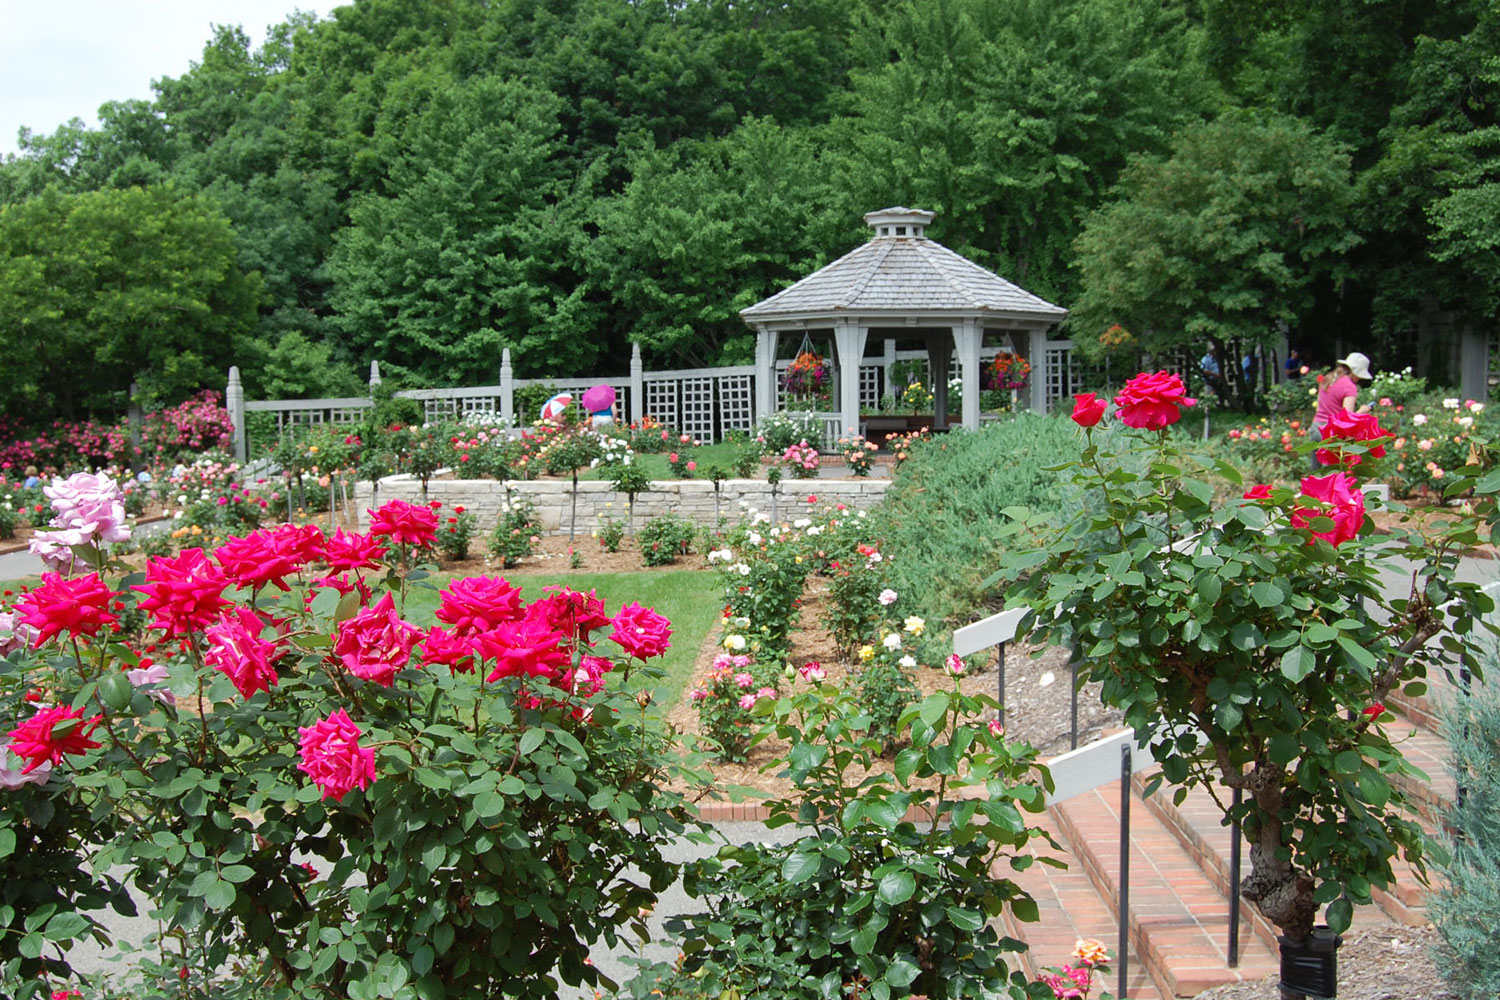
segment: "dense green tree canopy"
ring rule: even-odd
[[[1443,349],[1416,358],[1410,332],[1441,316],[1471,326],[1500,319],[1496,243],[1498,9],[1494,0],[1167,0],[897,0],[354,0],[325,20],[294,14],[256,50],[237,26],[218,27],[189,72],[157,80],[155,100],[106,103],[95,130],[74,121],[50,134],[24,134],[20,154],[0,164],[0,206],[58,205],[58,196],[170,189],[185,230],[210,201],[229,220],[236,273],[262,275],[252,330],[234,342],[184,345],[210,386],[222,384],[221,359],[240,363],[252,395],[295,385],[333,393],[378,359],[392,376],[427,384],[491,382],[504,345],[524,375],[621,372],[633,340],[654,364],[704,364],[745,357],[747,339],[736,312],[863,240],[862,213],[898,203],[937,211],[930,235],[1087,320],[1129,312],[1133,331],[1177,331],[1186,343],[1283,319],[1316,360],[1354,342],[1384,365],[1443,363]],[[1168,163],[1183,153],[1172,137],[1248,109],[1347,150],[1353,192],[1317,213],[1327,241],[1347,248],[1337,283],[1300,263],[1286,266],[1315,280],[1273,281],[1265,259],[1247,253],[1213,258],[1250,271],[1225,279],[1261,303],[1186,314],[1174,299],[1114,301],[1080,264],[1085,220],[1133,218],[1137,240],[1152,239],[1138,185],[1119,184],[1128,162]],[[1224,238],[1253,246],[1303,182],[1231,149],[1201,169],[1270,180],[1246,190],[1229,218],[1251,228]],[[33,284],[16,315],[46,315],[45,291]],[[40,410],[96,405],[30,390]],[[1179,249],[1138,243],[1137,271]],[[88,255],[89,247],[54,244],[57,255]],[[1301,260],[1311,247],[1276,249]]]
[[[1118,324],[1132,335],[1131,344],[1156,354],[1211,343],[1221,358],[1238,358],[1246,346],[1272,344],[1279,323],[1292,323],[1310,307],[1316,279],[1334,273],[1341,256],[1358,238],[1344,225],[1352,195],[1347,153],[1336,143],[1291,117],[1241,112],[1183,130],[1167,158],[1139,158],[1124,172],[1116,199],[1090,216],[1077,248],[1082,289],[1068,323],[1076,343],[1095,354],[1109,344],[1104,332]]]
[[[30,201],[0,208],[0,335],[9,346],[6,378],[0,384],[0,404],[7,413],[55,412],[65,416],[114,415],[123,411],[130,383],[138,382],[144,403],[167,401],[216,383],[234,358],[236,345],[254,326],[260,290],[260,276],[239,271],[234,235],[226,218],[206,197],[183,194],[169,185],[71,194],[49,189]]]

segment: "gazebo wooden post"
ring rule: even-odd
[[[953,348],[946,336],[940,336],[930,337],[927,344],[929,371],[933,381],[934,409],[934,430],[946,430],[948,425],[948,376]]]
[[[983,330],[978,320],[966,320],[953,328],[953,335],[961,367],[962,389],[962,427],[972,431],[978,429],[980,408],[980,355]]]
[[[859,431],[859,369],[868,335],[868,329],[851,319],[841,318],[835,324],[835,344],[838,357],[839,373],[839,402],[842,425],[839,430],[841,434]]]
[[[757,333],[756,354],[757,375],[755,385],[756,411],[754,416],[757,421],[775,412],[777,408],[777,391],[776,354],[778,333],[761,323],[755,327]]]

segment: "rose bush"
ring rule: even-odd
[[[1419,694],[1427,669],[1445,663],[1435,639],[1457,655],[1471,648],[1490,601],[1477,587],[1454,579],[1459,553],[1479,540],[1473,519],[1461,519],[1439,536],[1373,535],[1353,478],[1343,471],[1304,479],[1298,486],[1257,486],[1243,498],[1219,503],[1166,431],[1189,400],[1158,376],[1139,376],[1117,399],[1121,421],[1144,430],[1107,438],[1143,455],[1144,463],[1106,452],[1086,421],[1087,446],[1073,473],[1077,486],[1096,501],[1060,526],[1055,513],[1016,512],[1005,532],[1010,550],[997,577],[1008,581],[1008,599],[1031,606],[1022,634],[1078,650],[1081,682],[1100,681],[1104,700],[1122,709],[1142,746],[1152,743],[1163,781],[1209,789],[1229,817],[1240,822],[1252,846],[1242,893],[1293,942],[1309,935],[1319,912],[1338,931],[1348,926],[1353,906],[1392,882],[1391,858],[1401,854],[1420,871],[1426,856],[1421,827],[1406,815],[1396,775],[1414,773],[1371,708],[1398,687]],[[1378,574],[1387,563],[1411,590],[1390,597]],[[1235,468],[1219,462],[1216,474],[1235,482]],[[1245,793],[1243,804],[1231,807],[1228,792],[1237,787]]]
[[[554,997],[560,982],[600,984],[589,949],[614,944],[677,874],[660,849],[685,830],[689,817],[680,794],[666,790],[671,771],[664,735],[644,711],[671,628],[658,614],[632,603],[611,616],[597,597],[560,590],[524,605],[504,581],[457,581],[441,595],[440,628],[422,629],[405,619],[398,581],[376,577],[378,546],[347,534],[332,548],[279,528],[254,542],[267,558],[249,561],[230,543],[206,566],[203,553],[153,563],[145,576],[111,587],[98,575],[50,579],[7,613],[0,681],[5,780],[0,786],[0,974],[17,998],[39,996],[69,978],[68,950],[79,937],[103,935],[93,913],[103,904],[132,909],[111,871],[150,900],[170,938],[194,941],[189,960],[167,949],[147,970],[194,969],[194,989],[230,995],[217,970],[238,970],[266,996],[433,997]],[[377,522],[413,542],[428,519],[398,509],[375,512]]]

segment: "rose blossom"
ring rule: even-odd
[[[570,660],[569,652],[561,646],[566,636],[552,628],[538,615],[529,615],[519,622],[503,623],[475,638],[476,649],[482,659],[494,661],[494,665],[485,682],[494,682],[505,677],[541,676],[551,678]]]
[[[1306,477],[1301,482],[1302,494],[1329,505],[1331,509],[1300,507],[1293,511],[1291,521],[1293,526],[1299,528],[1309,527],[1315,518],[1325,517],[1333,520],[1333,529],[1326,531],[1311,531],[1312,537],[1321,538],[1336,546],[1356,536],[1365,519],[1364,495],[1358,490],[1353,476],[1340,472],[1322,477]]]
[[[650,609],[633,602],[621,609],[612,620],[614,628],[609,638],[614,641],[630,656],[643,660],[663,655],[670,646],[669,638],[672,633],[669,620]]]
[[[20,759],[11,754],[8,748],[0,746],[0,790],[14,790],[28,784],[45,785],[50,775],[53,766],[50,760],[44,760],[28,773],[22,768]]]
[[[961,657],[958,654],[954,653],[948,655],[945,660],[945,671],[951,676],[957,677],[962,675],[965,671],[965,665]]]
[[[218,621],[205,630],[204,662],[227,676],[241,695],[246,698],[277,685],[278,679],[273,663],[278,653],[276,642],[263,641],[260,637],[264,624],[259,616],[250,608],[234,606],[225,611]]]
[[[148,657],[142,657],[137,667],[127,671],[127,678],[134,687],[164,684],[168,678],[167,667],[163,664],[156,664]],[[177,699],[171,692],[162,687],[158,687],[146,692],[148,696],[164,704],[175,705]]]
[[[587,645],[594,644],[590,633],[612,623],[605,611],[605,604],[592,589],[586,595],[562,585],[550,585],[542,589],[547,595],[531,605],[550,626],[568,636],[570,640],[575,638]]]
[[[467,637],[476,635],[504,622],[518,621],[524,616],[520,590],[503,578],[481,577],[469,577],[453,581],[448,588],[440,592],[440,604],[434,615],[438,620],[452,626],[454,634]]]
[[[756,694],[751,693],[747,693],[738,698],[738,704],[740,708],[747,711],[753,708],[757,700]]]
[[[220,611],[231,603],[222,597],[222,592],[229,582],[223,571],[210,560],[202,548],[183,549],[176,557],[154,557],[149,560],[145,583],[131,588],[146,595],[138,604],[141,609],[153,614],[150,627],[164,630],[170,635],[181,635],[200,630],[218,618]]]
[[[67,544],[87,544],[94,541],[113,543],[130,541],[131,532],[124,508],[124,494],[117,483],[106,473],[95,475],[79,472],[42,490],[51,500],[51,505],[56,514],[51,523],[75,535],[77,540]]]
[[[5,612],[0,610],[0,657],[4,657],[15,651],[26,647],[34,635],[34,629],[17,621],[18,611]]]
[[[826,672],[819,662],[812,661],[805,664],[799,671],[803,679],[811,683],[815,683],[823,681],[826,677]]]
[[[1258,500],[1269,499],[1271,494],[1271,486],[1267,484],[1256,484],[1243,494],[1243,498],[1247,500]]]
[[[742,672],[734,675],[733,680],[736,686],[747,690],[754,683],[754,679],[753,675],[747,672]]]
[[[385,546],[377,539],[368,535],[350,532],[338,527],[333,536],[326,539],[324,547],[324,559],[331,570],[340,571],[377,568],[386,551]]]
[[[372,607],[363,609],[357,614],[339,625],[333,651],[347,669],[356,676],[386,687],[391,686],[395,674],[407,665],[414,647],[423,635],[419,628],[401,619],[395,608],[392,594],[388,592]]]
[[[88,738],[102,719],[102,713],[84,723],[82,709],[75,709],[65,705],[41,710],[9,733],[9,751],[17,757],[29,760],[21,774],[30,774],[46,761],[54,765],[61,764],[64,754],[82,754],[103,744]],[[65,731],[60,734],[55,731],[62,726]]]
[[[427,631],[423,644],[424,648],[423,663],[427,665],[447,665],[450,669],[450,673],[473,673],[475,652],[473,639],[466,639],[445,631],[440,627],[433,627]]]
[[[884,606],[888,606],[895,602],[898,598],[897,592],[892,589],[887,588],[882,590],[877,599],[880,604]]]
[[[987,726],[988,730],[994,737],[999,738],[1003,737],[1005,732],[1005,727],[999,718],[989,720]]]
[[[370,511],[370,536],[387,536],[397,543],[421,546],[434,544],[438,522],[437,514],[430,508],[416,506],[395,498],[374,511]]]
[[[1186,389],[1180,377],[1163,370],[1153,374],[1141,373],[1126,382],[1120,393],[1113,400],[1119,408],[1119,419],[1129,427],[1151,430],[1160,430],[1180,420],[1180,407],[1195,405],[1197,401],[1186,396]]]
[[[17,623],[31,626],[36,630],[31,646],[36,649],[52,638],[66,632],[73,636],[95,636],[101,627],[117,622],[117,617],[109,611],[109,604],[116,595],[102,581],[96,573],[66,581],[56,573],[46,573],[40,586],[26,594],[15,607],[15,613],[21,615]]]
[[[1075,396],[1075,408],[1070,418],[1081,427],[1087,428],[1096,426],[1102,419],[1108,404],[1108,400],[1097,397],[1094,393],[1085,393]]]
[[[365,789],[376,779],[374,749],[360,747],[357,740],[363,733],[342,708],[338,709],[327,718],[310,727],[299,727],[301,761],[297,766],[323,790],[323,797],[341,801],[352,788]]]
[[[1322,440],[1338,440],[1365,441],[1383,438],[1390,434],[1380,426],[1376,415],[1352,413],[1339,409],[1334,412],[1330,419],[1323,427],[1321,433]],[[1361,464],[1362,456],[1355,454],[1344,455],[1339,449],[1318,448],[1315,459],[1322,465],[1343,464],[1352,467]],[[1386,453],[1384,446],[1379,445],[1366,452],[1370,458],[1382,458]]]
[[[297,552],[280,543],[273,532],[262,529],[243,537],[230,539],[214,551],[214,555],[230,579],[237,584],[256,590],[270,583],[285,592],[290,589],[285,582],[285,577],[295,574],[301,565]]]

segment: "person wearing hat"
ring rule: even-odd
[[[1353,352],[1348,357],[1337,362],[1331,375],[1324,379],[1324,384],[1318,394],[1314,423],[1320,430],[1330,421],[1337,410],[1341,409],[1351,413],[1356,412],[1356,400],[1359,381],[1368,381],[1371,377],[1368,357],[1361,353]],[[1360,412],[1368,412],[1369,406],[1360,408]]]

